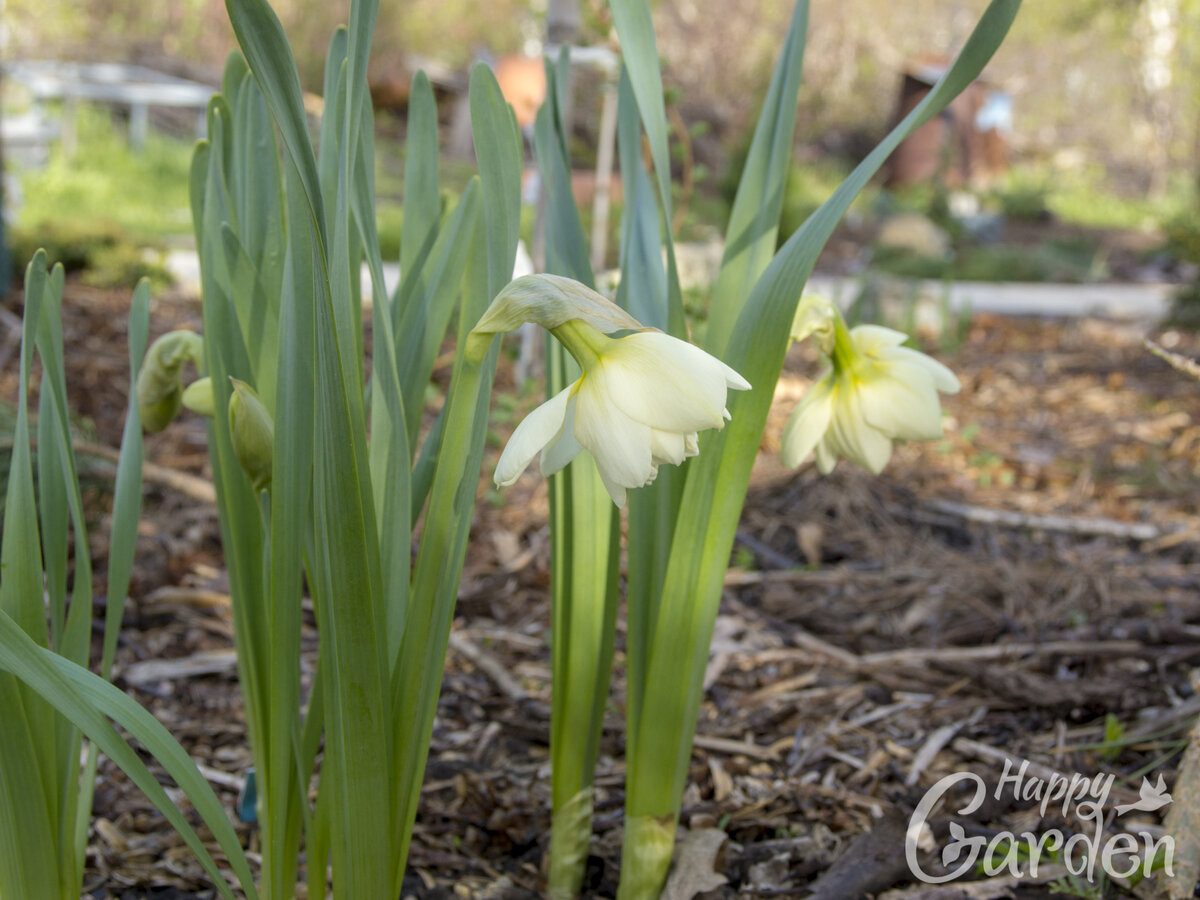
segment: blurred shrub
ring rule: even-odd
[[[192,226],[187,186],[193,142],[170,138],[151,130],[141,152],[132,151],[123,130],[117,128],[105,110],[81,103],[76,114],[76,153],[68,154],[61,146],[54,148],[46,167],[21,173],[23,204],[17,212],[17,226],[30,230],[34,224],[72,220],[102,232],[114,223],[134,240],[157,242],[176,236],[191,236]]]
[[[781,212],[778,242],[781,246],[804,222],[837,188],[853,168],[849,161],[831,156],[823,156],[814,160],[793,164],[789,171],[785,186],[783,207]],[[870,202],[867,190],[855,201],[855,209]]]
[[[1179,260],[1200,264],[1200,209],[1194,206],[1173,216],[1165,222],[1163,228],[1167,241],[1167,252]]]
[[[1043,221],[1050,217],[1048,202],[1050,194],[1050,188],[1046,179],[1036,175],[1026,169],[1014,169],[1009,174],[1004,183],[991,191],[991,197],[1007,219],[1019,221]]]
[[[159,291],[173,284],[173,278],[161,260],[161,252],[124,242],[110,246],[96,248],[82,274],[83,283],[100,288],[134,288],[142,277],[150,279],[152,291]]]
[[[32,226],[20,225],[10,233],[14,274],[23,273],[26,266],[38,248],[45,248],[50,262],[61,262],[68,272],[81,272],[84,283],[101,288],[133,288],[141,277],[150,277],[154,288],[159,289],[172,284],[172,278],[161,261],[161,253],[157,248],[144,246],[145,241],[136,241],[119,225],[112,221],[83,221],[71,218],[41,220]]]
[[[376,219],[381,257],[385,263],[394,263],[400,259],[400,237],[403,221],[403,214],[402,207],[399,203],[389,202],[380,202],[376,209]]]
[[[893,248],[875,247],[872,256],[873,268],[898,277],[995,282],[1035,282],[1080,283],[1099,279],[1105,274],[1106,268],[1097,243],[1089,238],[1051,240],[1033,247],[1022,245],[988,245],[960,247],[951,258],[936,258],[917,255]]]

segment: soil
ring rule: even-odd
[[[901,447],[879,478],[842,462],[830,476],[781,469],[777,455],[781,426],[818,368],[810,352],[794,349],[781,379],[745,510],[717,626],[680,832],[694,871],[727,879],[700,897],[1042,897],[1050,877],[937,887],[914,884],[903,854],[905,823],[926,789],[946,774],[971,769],[994,785],[1008,756],[1056,773],[1115,774],[1114,798],[1136,797],[1143,774],[1163,774],[1178,798],[1177,767],[1200,704],[1191,682],[1200,650],[1200,386],[1149,354],[1129,326],[1105,321],[1014,320],[976,316],[961,346],[934,352],[958,373],[964,389],[945,403],[949,416],[944,440]],[[532,471],[500,496],[486,482],[499,450],[489,447],[404,894],[415,897],[541,897],[549,822],[548,743],[550,690],[546,484]],[[186,419],[146,441],[146,460],[195,479],[147,478],[134,584],[120,641],[115,682],[156,714],[199,762],[232,810],[249,759],[231,656],[231,623],[214,507],[201,499],[207,466],[203,427]],[[102,760],[84,886],[89,898],[189,898],[215,895],[186,848],[118,769]],[[125,333],[129,294],[94,291],[70,280],[64,305],[69,387],[82,441],[118,446],[128,387]],[[588,897],[614,897],[622,820],[622,631],[598,774],[595,830],[586,888]],[[981,835],[1078,827],[1078,821],[1009,797],[956,817],[941,811],[921,860],[933,872],[952,824]],[[82,454],[101,586],[112,465]],[[200,324],[197,304],[178,295],[155,301],[152,330]],[[0,323],[0,397],[16,396],[12,319]],[[1157,335],[1182,354],[1200,354],[1195,335]],[[253,826],[241,825],[245,846],[258,850]],[[310,654],[317,640],[310,618],[304,636]],[[691,898],[697,889],[684,883],[671,897]],[[1145,816],[1157,827],[1164,809]],[[19,316],[20,296],[5,305]]]

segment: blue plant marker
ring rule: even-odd
[[[241,789],[237,797],[236,808],[237,815],[242,822],[253,823],[257,821],[257,792],[256,773],[254,768],[250,768],[247,772]]]

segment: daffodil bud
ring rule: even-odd
[[[208,376],[192,382],[183,392],[181,399],[182,405],[193,412],[206,417],[211,418],[215,416],[215,408],[211,380]]]
[[[270,415],[250,386],[231,377],[233,391],[230,397],[228,408],[232,447],[239,462],[250,479],[256,491],[266,490],[270,484],[272,476],[273,441],[273,423]]]
[[[151,346],[147,352],[137,379],[137,396],[141,421],[144,429],[152,433],[161,431],[167,427],[179,412],[183,396],[182,370],[188,359],[200,367],[203,355],[203,339],[192,331],[174,331],[160,337]]]
[[[545,274],[523,276],[512,281],[497,295],[468,337],[466,352],[468,357],[477,360],[482,359],[496,334],[515,330],[527,322],[552,330],[572,320],[581,320],[603,334],[626,330],[637,331],[649,330],[624,310],[597,292],[570,278]]]
[[[722,427],[728,416],[725,404],[728,389],[748,390],[751,386],[728,366],[691,344],[644,326],[622,309],[578,282],[556,276],[540,275],[518,278],[501,292],[472,332],[467,353],[484,354],[493,335],[531,321],[549,330],[577,360],[583,372],[578,380],[534,411],[516,428],[497,465],[494,479],[500,487],[512,484],[540,451],[542,473],[548,476],[560,470],[584,449],[588,450],[615,505],[623,506],[628,489],[645,486],[655,480],[660,464],[677,465],[698,453],[698,431]],[[633,332],[617,339],[608,336],[619,330]]]

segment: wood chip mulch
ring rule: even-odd
[[[808,351],[791,351],[745,509],[717,625],[679,836],[690,866],[727,883],[675,884],[673,897],[957,898],[1049,896],[1048,878],[931,886],[913,884],[902,849],[908,817],[926,789],[946,774],[970,769],[994,784],[1009,757],[1045,773],[1115,773],[1114,798],[1136,797],[1142,774],[1162,773],[1170,786],[1200,704],[1190,679],[1200,653],[1200,387],[1147,353],[1131,327],[1103,321],[1009,320],[977,316],[962,347],[936,354],[959,374],[964,390],[948,400],[945,439],[901,448],[880,478],[841,463],[831,476],[781,470],[776,453],[783,422],[817,369]],[[550,689],[547,526],[545,484],[531,472],[502,496],[483,481],[404,894],[415,897],[541,897],[549,821],[548,746]],[[165,476],[148,481],[135,582],[121,638],[116,681],[155,713],[198,761],[231,809],[249,760],[233,666],[230,616],[213,507]],[[118,769],[103,760],[84,887],[91,898],[206,898],[214,894],[185,847]],[[127,392],[125,329],[128,295],[90,291],[71,282],[65,307],[70,389],[83,440],[115,448]],[[623,803],[622,631],[597,780],[595,832],[586,895],[615,896]],[[954,821],[981,835],[1078,824],[1033,804],[998,800]],[[207,475],[203,431],[194,421],[147,440],[147,460],[199,480]],[[93,551],[103,560],[112,464],[88,456],[88,499],[95,516]],[[198,308],[178,297],[155,304],[154,329],[198,324]],[[1158,333],[1177,353],[1200,355],[1194,335]],[[2,397],[15,395],[14,365],[0,369]],[[932,821],[933,840],[944,842],[952,810]],[[503,435],[517,419],[507,407],[494,426]],[[317,644],[310,616],[304,637],[309,659]],[[247,847],[258,850],[252,826],[241,826]],[[1130,896],[1111,879],[1103,896]],[[937,852],[924,853],[926,869],[937,870]]]

